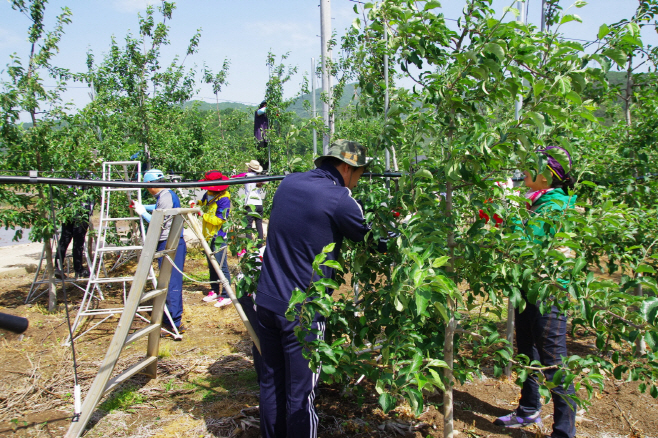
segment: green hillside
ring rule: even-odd
[[[299,117],[306,118],[310,118],[312,113],[304,108],[304,102],[308,101],[312,109],[312,94],[308,94],[305,94],[296,99],[289,109],[295,112]],[[356,83],[346,85],[342,96],[339,103],[339,108],[344,108],[351,102],[354,96],[356,85]],[[315,91],[316,106],[317,114],[321,114],[322,108],[321,93],[322,89],[318,87]]]
[[[196,100],[192,100],[185,103],[183,107],[188,108],[195,105],[197,109],[201,111],[217,110],[219,106],[219,110],[232,109],[244,110],[249,109],[254,107],[240,103],[234,102],[220,102],[219,104]]]

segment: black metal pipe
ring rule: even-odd
[[[127,181],[119,180],[115,181],[62,178],[20,176],[0,176],[0,185],[5,184],[52,184],[54,185],[93,186],[127,188],[148,188],[146,187],[161,188],[200,187],[212,185],[239,185],[247,183],[255,183],[281,180],[285,178],[285,175],[272,175],[270,176],[240,177],[227,180],[202,181],[158,182],[145,182]],[[402,173],[364,173],[362,177],[401,177]]]

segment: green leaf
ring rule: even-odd
[[[533,84],[533,88],[534,96],[538,97],[545,88],[546,84],[544,80],[538,80]]]
[[[598,36],[597,34],[598,39],[602,39],[611,32],[610,31],[609,27],[605,24],[602,24],[599,29]]]
[[[451,258],[448,256],[441,256],[443,257],[436,258],[432,263],[432,268],[438,268],[445,265],[449,260]]]
[[[544,128],[544,118],[539,114],[535,112],[527,112],[526,115],[526,120],[529,119],[540,130]]]
[[[653,352],[658,352],[658,333],[653,331],[648,331],[647,333],[646,331],[644,338],[646,342],[646,344],[650,347]]]
[[[572,270],[572,275],[575,276],[587,265],[587,263],[586,259],[582,258],[578,258],[576,261]]]
[[[656,317],[658,314],[658,298],[654,297],[646,299],[642,304],[641,310],[642,316],[648,323],[653,325],[656,321]]]
[[[405,392],[409,400],[411,408],[412,408],[416,416],[422,415],[423,405],[423,398],[422,394],[418,389],[414,388],[405,388]]]
[[[627,55],[622,50],[618,49],[607,49],[602,52],[602,54],[617,63],[620,68],[624,68],[627,62]]]
[[[430,288],[421,288],[416,291],[415,295],[415,299],[417,311],[417,315],[419,316],[425,312],[432,294]]]
[[[652,267],[648,265],[643,265],[645,264],[638,266],[637,270],[636,268],[636,273],[648,273],[655,274],[656,272],[656,270]]]
[[[560,21],[560,25],[573,21],[576,21],[582,23],[582,20],[578,15],[574,14],[565,14]]]
[[[336,373],[336,368],[332,365],[327,363],[323,363],[322,366],[322,368],[323,372],[329,375],[332,375]]]
[[[582,100],[579,94],[574,91],[570,91],[566,94],[565,98],[569,100],[573,103],[578,105],[582,104]]]
[[[419,371],[423,363],[423,357],[420,353],[416,353],[413,358],[409,372],[411,375],[411,373],[415,373]]]
[[[380,395],[379,399],[379,403],[382,409],[385,414],[389,412],[395,408],[396,406],[396,401],[394,397],[390,394],[388,393],[384,393]]]
[[[322,251],[324,254],[329,253],[333,251],[335,247],[335,242],[332,242],[324,247]]]
[[[440,314],[443,319],[444,323],[447,323],[449,320],[447,312],[445,307],[442,303],[436,302],[434,304],[435,308],[439,311]]]
[[[424,178],[433,179],[433,175],[432,174],[429,170],[425,169],[421,169],[414,173],[414,176],[421,178]]]
[[[445,387],[440,375],[437,371],[431,368],[429,368],[429,372],[431,376],[430,380],[432,384],[438,388],[443,391],[445,390]]]
[[[314,283],[314,284],[319,285],[321,285],[331,289],[337,289],[341,286],[335,280],[328,278],[321,278],[321,279],[315,282]]]
[[[430,10],[431,9],[440,8],[441,6],[440,2],[432,0],[425,3],[423,10],[426,11]]]
[[[334,260],[328,260],[321,264],[331,268],[336,269],[340,271],[343,271],[343,269],[341,265],[338,261]]]
[[[494,54],[498,59],[500,61],[504,60],[505,56],[505,52],[503,48],[498,44],[494,43],[488,43],[485,47],[484,49],[486,52]]]

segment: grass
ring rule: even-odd
[[[187,383],[183,389],[193,389],[197,397],[203,402],[210,402],[232,397],[230,394],[236,390],[249,390],[254,391],[258,390],[257,377],[256,373],[254,369],[249,369],[227,376],[208,376],[200,377],[191,382]]]
[[[158,354],[158,358],[160,359],[167,358],[171,357],[172,353],[170,345],[166,343],[160,343]]]
[[[110,413],[116,410],[121,410],[126,411],[132,406],[140,404],[144,402],[147,396],[139,393],[137,387],[129,384],[113,392],[109,398],[101,404],[99,408],[104,411]]]

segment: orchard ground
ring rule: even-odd
[[[142,376],[135,377],[105,398],[94,414],[86,437],[199,437],[258,436],[258,388],[251,355],[251,340],[232,306],[219,309],[201,301],[208,286],[187,281],[184,285],[184,323],[188,329],[182,342],[161,340],[157,379],[150,380]],[[55,313],[46,312],[45,296],[29,306],[24,304],[34,274],[25,274],[0,280],[0,311],[29,318],[31,327],[21,336],[0,331],[0,436],[62,436],[68,427],[73,407],[73,370],[70,347],[61,346],[68,333],[63,306]],[[321,384],[317,401],[321,437],[443,437],[443,419],[440,394],[427,395],[424,414],[415,419],[408,406],[402,405],[386,416],[379,408],[373,382],[360,382],[368,394],[362,402],[340,388]],[[649,395],[640,393],[636,384],[616,381],[609,377],[603,392],[595,392],[589,411],[578,413],[578,437],[623,437],[658,436],[658,402]],[[493,419],[508,412],[517,405],[519,389],[514,383],[493,378],[490,371],[485,370],[484,377],[455,387],[455,413],[457,437],[535,437],[550,432],[552,421],[552,403],[542,410],[544,429],[506,430],[492,424]],[[97,372],[118,319],[114,317],[76,342],[78,373],[84,396]],[[186,272],[198,279],[207,279],[206,261],[199,250],[191,250],[186,263]],[[597,354],[594,338],[568,335],[570,354]],[[145,344],[137,343],[124,351],[117,369],[124,369],[145,353]],[[71,317],[75,315],[82,293],[70,289]],[[120,302],[120,290],[115,291],[102,306]],[[237,259],[230,257],[232,275],[237,273]],[[351,292],[344,286],[337,295],[337,299]],[[135,320],[134,327],[144,324]]]

